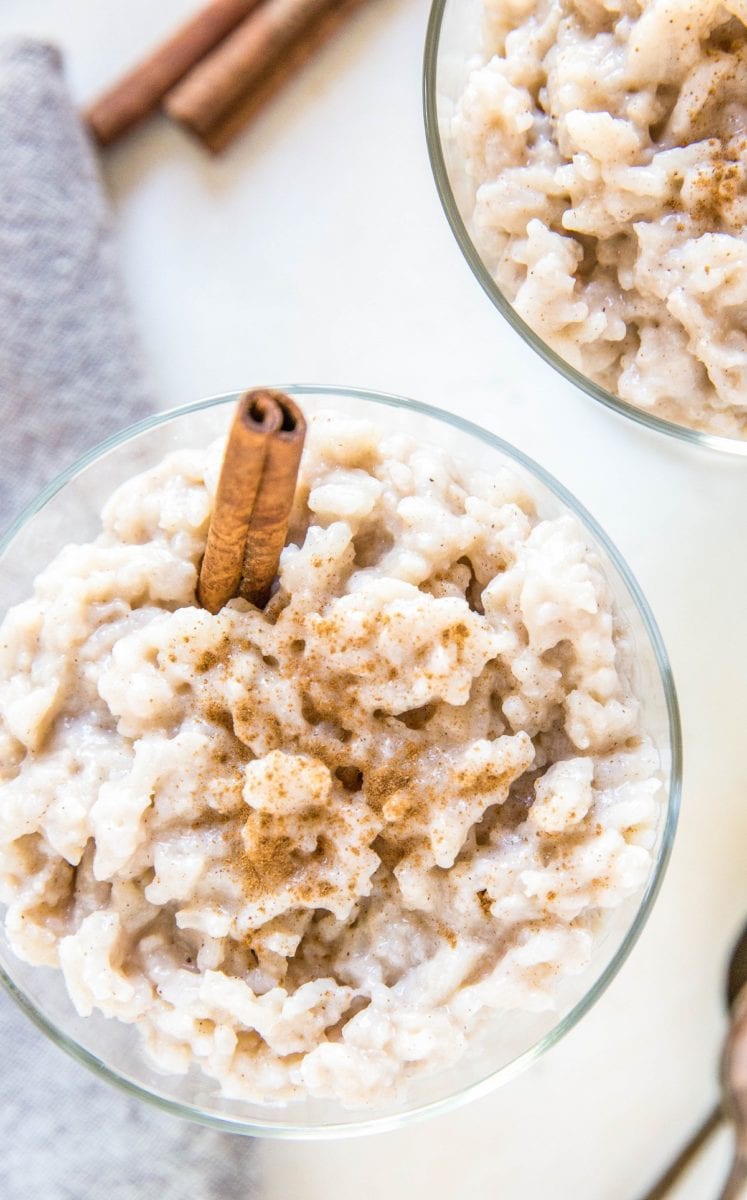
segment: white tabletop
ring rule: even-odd
[[[546,465],[592,510],[621,549],[652,603],[672,659],[683,714],[686,766],[683,812],[673,860],[654,914],[626,966],[596,1007],[569,1037],[519,1080],[453,1114],[398,1132],[352,1142],[263,1144],[261,1200],[411,1200],[494,1200],[635,1200],[715,1099],[717,1051],[723,1031],[722,974],[730,942],[747,913],[747,784],[745,714],[747,695],[747,462],[695,450],[644,430],[576,393],[517,339],[472,279],[441,213],[426,155],[420,96],[426,0],[373,0],[371,5],[223,158],[214,162],[160,118],[104,158],[104,171],[118,221],[124,274],[158,401],[163,407],[259,382],[335,382],[397,391],[459,412],[500,433]],[[85,99],[195,6],[195,0],[5,0],[0,8],[0,35],[17,31],[51,36],[65,49],[75,95]],[[696,1200],[715,1196],[729,1148],[723,1135],[676,1196]],[[82,1069],[56,1055],[59,1071],[69,1071],[71,1101]]]

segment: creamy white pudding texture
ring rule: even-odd
[[[476,57],[447,133],[475,195],[470,228],[497,283],[525,321],[572,365],[629,402],[662,417],[719,435],[747,438],[747,187],[747,8],[737,0],[484,0],[483,52]]]
[[[324,413],[312,420],[277,591],[263,613],[236,599],[215,617],[196,606],[195,589],[223,447],[176,453],[120,488],[104,508],[102,533],[91,544],[67,546],[36,580],[33,597],[10,611],[0,629],[0,876],[7,934],[18,957],[62,969],[75,1008],[138,1024],[150,1055],[167,1071],[184,1072],[196,1063],[230,1096],[277,1104],[305,1094],[375,1107],[415,1075],[455,1062],[486,1015],[552,1007],[561,981],[588,964],[608,911],[639,890],[649,873],[661,800],[657,755],[641,728],[627,645],[600,567],[572,516],[541,520],[520,481],[508,470],[486,476],[402,435],[387,435],[367,422]]]

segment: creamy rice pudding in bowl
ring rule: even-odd
[[[290,387],[309,425],[289,533],[274,593],[263,611],[238,598],[213,615],[198,606],[195,590],[225,438],[237,397],[219,397],[147,421],[101,446],[55,483],[19,520],[2,543],[0,587],[0,972],[11,995],[55,1041],[107,1079],[176,1113],[245,1134],[321,1137],[385,1128],[478,1094],[511,1077],[557,1041],[594,1002],[629,953],[654,900],[671,847],[679,803],[681,752],[676,700],[665,651],[645,601],[617,552],[582,507],[536,464],[486,431],[426,405],[347,389]]]
[[[456,238],[478,281],[512,326],[546,361],[596,399],[639,422],[682,439],[747,455],[747,99],[747,14],[732,0],[434,0],[426,43],[425,108],[429,152],[440,197]]]

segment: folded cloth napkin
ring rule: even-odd
[[[80,453],[112,431],[146,414],[150,407],[117,274],[111,227],[94,159],[64,84],[59,53],[51,47],[26,40],[0,45],[0,489],[0,532],[33,494]],[[232,1137],[161,1114],[113,1090],[55,1048],[0,988],[0,1053],[3,1081],[0,1109],[0,1196],[5,1200],[168,1200],[247,1200],[257,1195],[251,1139]]]
[[[262,1195],[257,1179],[256,1146],[252,1139],[224,1134],[162,1113],[119,1092],[64,1055],[36,1029],[7,996],[0,992],[0,1050],[3,1076],[0,1109],[0,1194],[4,1200],[258,1200]]]
[[[115,244],[93,153],[64,82],[60,53],[51,46],[28,40],[13,40],[0,45],[0,428],[0,533],[42,486],[83,452],[114,431],[145,415],[151,408],[116,267]]]

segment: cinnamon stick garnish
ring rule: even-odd
[[[224,150],[274,97],[337,32],[354,10],[362,6],[363,0],[338,0],[305,32],[258,81],[256,85],[246,96],[209,127],[200,137],[202,144],[213,153],[218,154]]]
[[[280,427],[269,436],[263,474],[249,525],[239,594],[261,608],[267,602],[286,538],[306,431],[306,424],[302,412],[290,398],[281,393],[271,393],[282,411],[283,420]]]
[[[154,50],[148,57],[92,103],[84,113],[84,117],[94,138],[102,146],[110,144],[156,109],[167,92],[249,14],[259,0],[213,0]]]
[[[282,424],[282,414],[278,406],[264,393],[249,392],[240,399],[227,442],[198,583],[198,599],[203,607],[215,614],[228,600],[237,595],[241,581],[248,530],[264,467],[269,435]]]
[[[306,428],[305,421],[299,407],[285,394],[264,389],[248,392],[240,399],[227,442],[198,583],[198,600],[209,612],[216,613],[233,597],[240,595],[261,607],[267,602],[287,533]]]
[[[336,0],[265,0],[211,53],[197,66],[165,97],[164,106],[167,113],[199,138],[206,141],[216,126],[223,125],[241,102],[251,95],[261,79],[285,58],[313,27],[321,19],[336,6]]]

